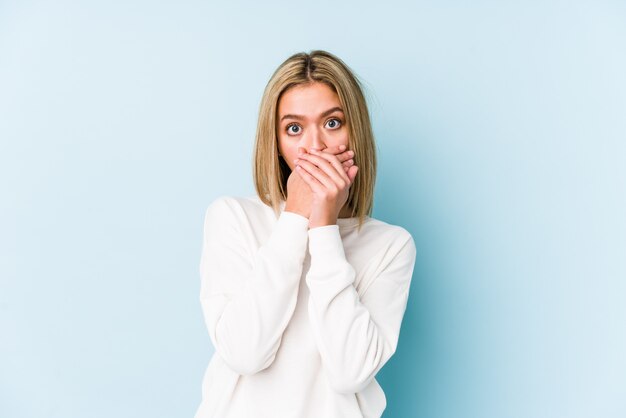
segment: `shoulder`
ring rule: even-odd
[[[369,217],[363,228],[363,232],[368,234],[371,237],[381,237],[378,239],[384,239],[404,243],[410,242],[414,243],[413,237],[409,231],[402,226],[394,224],[375,218]]]
[[[242,210],[258,210],[263,203],[255,196],[245,196],[221,195],[212,200],[208,205],[205,212],[214,213],[224,213]]]
[[[405,228],[401,226],[370,217],[364,225],[360,235],[361,239],[371,242],[376,242],[376,247],[383,251],[388,255],[393,257],[399,255],[410,258],[415,258],[416,248],[415,240],[410,232]]]
[[[253,219],[268,213],[272,209],[263,203],[257,195],[246,196],[220,195],[212,200],[208,205],[205,211],[205,223],[214,220],[218,220],[222,222],[237,221]]]

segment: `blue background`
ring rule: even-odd
[[[374,216],[409,229],[418,247],[416,267],[397,353],[377,376],[389,399],[385,417],[481,418],[626,417],[626,4],[618,1],[536,1],[341,2],[59,1],[0,1],[0,417],[192,417],[199,403],[201,379],[212,352],[199,305],[199,266],[203,213],[217,195],[252,195],[251,159],[258,106],[265,83],[279,63],[295,52],[324,48],[350,65],[366,85],[380,157]]]

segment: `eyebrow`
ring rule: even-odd
[[[320,114],[320,117],[324,117],[338,111],[343,113],[343,110],[339,107],[334,107],[325,111]],[[285,119],[289,118],[292,119],[296,119],[300,120],[304,119],[304,117],[300,115],[288,114],[282,116],[281,121],[281,122]]]

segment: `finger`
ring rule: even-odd
[[[338,187],[334,180],[327,175],[326,172],[319,167],[315,164],[305,159],[300,159],[297,163],[297,165],[301,166],[310,174],[320,183],[326,188],[331,189]]]
[[[349,178],[341,166],[340,167],[341,174],[338,173],[336,168],[327,160],[319,156],[311,154],[304,154],[299,161],[303,163],[306,162],[305,168],[329,189],[344,189],[349,183]]]
[[[351,184],[352,184],[355,178],[359,168],[355,164],[355,166],[350,167],[347,172],[347,174],[350,179]]]
[[[342,163],[343,167],[343,170],[347,173],[350,167],[350,166],[354,165],[354,159],[350,158],[348,159]],[[339,160],[342,161],[342,157],[346,158],[349,156],[354,154],[353,151],[349,150],[341,154],[336,155]],[[302,155],[301,153],[307,151],[303,148],[299,146],[298,151],[300,156]],[[338,149],[340,147],[329,147],[325,149],[332,149],[336,148]]]
[[[354,151],[351,150],[347,150],[345,151],[335,155],[340,162],[344,162],[354,157]]]
[[[319,159],[313,161],[316,162],[319,167],[324,169],[330,177],[336,179],[334,173],[330,172],[332,166],[340,176],[345,182],[349,182],[349,178],[345,174],[341,164],[337,159],[336,156],[327,153],[319,152],[312,150],[312,154]],[[331,167],[328,167],[328,164],[324,164],[322,160],[325,160],[331,164]]]
[[[320,151],[315,149],[310,149],[312,150],[308,153],[299,154],[299,157],[304,157],[311,161],[319,167],[325,170],[329,176],[334,177],[332,172],[327,170],[329,162],[339,174],[343,171],[342,162],[338,161],[337,156]],[[346,177],[341,177],[346,181],[349,179]]]
[[[321,151],[336,155],[340,162],[342,162],[346,161],[354,156],[354,152],[351,150],[347,149],[347,146],[343,145],[338,146],[328,147],[326,148],[321,150]]]
[[[343,151],[347,151],[347,146],[342,144],[342,145],[335,146],[329,147],[322,149],[322,151],[327,152],[334,154],[339,154],[345,152]]]
[[[311,189],[315,193],[319,193],[323,185],[319,182],[317,178],[310,173],[302,166],[296,165],[295,170],[303,180]]]
[[[336,156],[340,162],[344,162],[354,157],[354,151],[350,150],[349,150],[337,155]]]
[[[326,148],[321,150],[321,151],[330,153],[336,155],[339,161],[343,162],[348,160],[354,156],[354,151],[350,150],[341,151],[341,148],[345,146],[342,145],[340,146],[335,146]],[[298,147],[298,154],[308,152],[305,147]]]

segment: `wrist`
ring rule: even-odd
[[[295,213],[304,217],[309,218],[309,213],[308,213],[303,209],[292,205],[286,204],[284,211],[289,212]]]
[[[310,218],[309,223],[309,229],[325,226],[338,224],[337,223],[337,218],[335,217],[330,216],[324,217],[318,217],[314,216]]]

